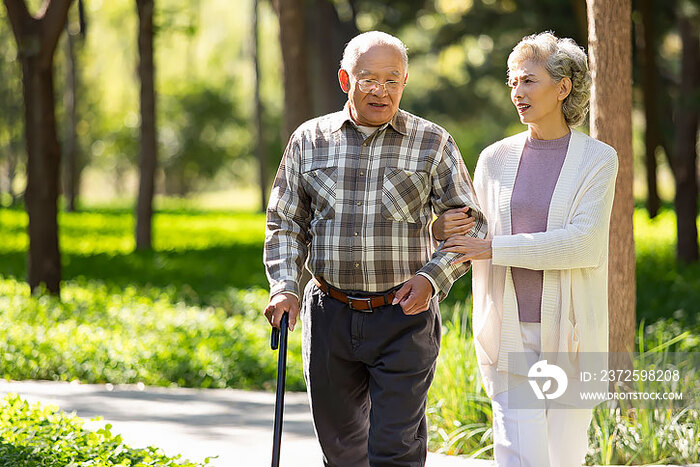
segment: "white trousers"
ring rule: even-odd
[[[509,394],[516,400],[518,391],[533,391],[528,384],[522,384],[511,390],[495,395],[492,400],[494,455],[498,467],[581,467],[588,447],[587,430],[592,418],[592,409],[559,408],[547,409],[543,403],[542,408],[530,409],[508,408]],[[541,336],[540,323],[521,323],[521,333],[528,363],[532,365],[539,360]]]

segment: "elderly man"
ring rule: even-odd
[[[303,123],[292,135],[276,177],[268,209],[264,260],[270,285],[270,301],[264,312],[269,322],[278,328],[283,312],[289,312],[292,331],[299,315],[299,278],[305,262],[313,277],[304,291],[302,318],[304,369],[315,428],[327,466],[421,466],[425,464],[427,431],[425,405],[439,349],[441,327],[438,300],[447,294],[453,282],[467,271],[468,266],[452,264],[455,254],[435,253],[429,225],[435,215],[455,207],[472,208],[471,235],[484,238],[487,228],[475,198],[470,177],[452,137],[441,127],[398,109],[407,77],[408,60],[405,45],[393,36],[375,31],[356,36],[346,47],[338,75],[341,88],[349,95],[344,110]]]

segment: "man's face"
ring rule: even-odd
[[[343,69],[339,70],[339,80],[343,91],[348,93],[351,116],[356,124],[366,126],[380,126],[390,121],[398,109],[407,76],[402,63],[401,54],[393,47],[386,45],[375,45],[361,55],[351,73]],[[370,92],[363,92],[358,84],[362,80],[374,80],[381,84],[392,81],[400,84],[391,93],[383,86],[374,85]],[[365,81],[366,85],[371,82]]]

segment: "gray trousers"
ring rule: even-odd
[[[324,465],[328,467],[421,467],[425,465],[427,450],[427,424],[425,412],[428,389],[432,381],[440,343],[441,324],[437,298],[432,299],[429,310],[414,316],[406,316],[399,305],[380,307],[369,313],[353,311],[347,305],[325,294],[311,281],[306,287],[301,311],[304,371],[315,429],[324,457]]]

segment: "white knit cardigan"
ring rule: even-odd
[[[523,352],[516,297],[510,267],[518,267],[544,271],[541,310],[541,352],[560,352],[556,363],[571,375],[578,375],[578,355],[582,352],[608,352],[608,249],[609,227],[618,163],[617,154],[613,148],[580,132],[572,130],[568,151],[552,196],[545,232],[511,235],[511,197],[527,132],[504,139],[488,147],[481,154],[474,174],[474,186],[479,203],[488,221],[488,238],[492,238],[492,259],[473,261],[473,328],[477,357],[484,387],[490,398],[508,388],[509,352]],[[516,378],[525,378],[523,374],[516,371]]]

